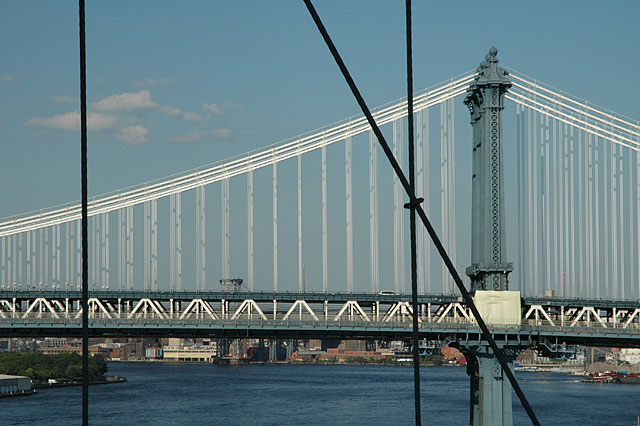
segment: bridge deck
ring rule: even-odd
[[[405,338],[410,337],[412,311],[408,296],[391,294],[309,293],[280,293],[264,292],[242,293],[200,292],[92,292],[89,302],[90,332],[92,336],[223,337],[249,337],[382,339]],[[544,298],[522,298],[522,325],[511,326],[493,325],[492,332],[503,344],[532,345],[545,339],[564,343],[609,346],[640,347],[640,303],[599,300]],[[0,336],[8,337],[31,336],[81,336],[80,292],[24,292],[0,291]],[[420,336],[428,339],[466,341],[480,341],[480,332],[467,307],[455,295],[421,295],[419,299]]]

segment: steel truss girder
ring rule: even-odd
[[[142,324],[151,323],[157,319],[166,320],[209,320],[213,321],[238,320],[289,322],[295,319],[299,321],[311,320],[321,325],[322,321],[409,324],[412,313],[406,297],[398,295],[361,294],[273,293],[231,294],[214,293],[159,292],[151,294],[142,292],[102,292],[95,292],[89,300],[89,315],[92,320],[135,320]],[[525,326],[548,327],[551,331],[565,335],[575,329],[579,334],[584,328],[616,332],[626,330],[630,333],[640,333],[640,304],[636,302],[618,302],[590,300],[543,298],[523,299],[522,322]],[[80,318],[79,292],[44,291],[40,292],[12,292],[0,295],[0,327],[13,319],[20,318],[28,321],[36,317],[44,322]],[[461,326],[474,326],[467,307],[452,296],[420,296],[419,320],[422,327],[428,327],[432,324],[457,324]],[[237,306],[230,310],[230,304]]]

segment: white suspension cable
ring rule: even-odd
[[[132,189],[128,191],[106,195],[89,203],[88,215],[93,216],[160,198],[209,184],[254,170],[271,165],[343,140],[349,137],[368,131],[370,126],[364,117],[357,117],[330,128],[319,131],[278,146],[273,146],[255,153],[182,176],[173,177],[166,180]],[[30,212],[23,216],[17,216],[0,224],[0,237],[67,222],[80,218],[80,205],[68,205],[55,207],[49,211]],[[475,74],[467,73],[460,78],[414,97],[414,111],[420,111],[463,94]],[[406,116],[406,100],[390,106],[382,108],[373,114],[377,124],[381,126]]]
[[[633,136],[626,137],[612,132],[602,127],[599,127],[579,119],[561,111],[552,109],[550,105],[539,102],[529,98],[522,94],[518,93],[507,93],[506,98],[536,111],[544,115],[592,134],[614,143],[619,144],[636,151],[640,151],[640,144],[630,138]]]
[[[596,105],[589,105],[586,100],[578,100],[564,94],[560,91],[556,90],[552,90],[541,85],[540,82],[534,81],[518,76],[518,74],[511,73],[510,75],[513,80],[519,81],[527,85],[536,89],[536,96],[548,98],[540,93],[542,91],[550,94],[555,98],[574,104],[580,109],[576,110],[585,115],[584,110],[590,111],[607,118],[606,122],[602,119],[598,118],[597,119],[602,120],[603,124],[610,124],[614,121],[620,124],[622,130],[626,126],[631,127],[640,132],[640,124],[636,119],[636,123],[622,119],[621,116],[616,116],[613,111],[609,111],[604,108],[595,108]],[[517,83],[513,83],[515,87],[525,88]],[[596,118],[592,115],[588,115],[591,117]],[[524,89],[528,91],[532,89]]]

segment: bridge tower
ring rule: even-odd
[[[481,312],[486,312],[507,310],[515,312],[519,322],[520,316],[520,293],[508,291],[508,275],[513,269],[512,263],[506,262],[506,249],[502,134],[502,114],[504,107],[504,96],[513,83],[507,78],[508,72],[497,65],[497,49],[493,46],[477,69],[477,75],[471,83],[464,101],[470,111],[473,131],[472,178],[472,240],[471,265],[465,271],[471,279],[471,292],[475,294],[476,304]],[[470,377],[470,424],[474,426],[512,426],[512,388],[487,341],[460,342],[456,344],[468,360],[467,372]],[[501,342],[500,347],[511,368],[513,359],[520,348],[511,346],[509,342]],[[487,311],[482,306],[487,299],[491,309]],[[491,324],[492,319],[482,313],[484,321]],[[502,302],[509,298],[512,302]]]
[[[508,275],[513,269],[512,263],[506,262],[506,247],[505,224],[502,134],[502,112],[504,108],[504,95],[513,83],[507,78],[508,72],[497,65],[497,49],[493,46],[477,69],[477,75],[468,90],[464,102],[470,110],[473,131],[472,178],[472,236],[471,265],[466,269],[466,273],[471,279],[471,291],[482,290],[508,290]]]

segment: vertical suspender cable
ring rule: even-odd
[[[105,226],[106,228],[105,214],[101,214],[99,217],[100,237],[99,248],[100,246],[100,254],[101,264],[98,276],[100,277],[101,288],[103,291],[106,287],[106,241]],[[56,247],[58,243],[56,236]],[[57,226],[55,229],[57,235]]]
[[[64,224],[65,230],[65,289],[69,291],[70,275],[71,266],[70,261],[70,255],[71,251],[70,249],[71,243],[70,227],[72,223],[68,222]],[[28,247],[30,246],[31,234],[33,233],[29,230],[28,237]],[[31,263],[31,253],[29,248],[28,248],[29,256],[29,268]]]
[[[441,216],[441,233],[444,247],[449,250],[448,218],[447,201],[445,194],[448,192],[447,186],[446,161],[448,151],[446,143],[446,113],[447,103],[443,101],[440,105],[440,194]],[[442,269],[441,273],[442,293],[448,293],[449,289],[447,271]]]
[[[301,154],[298,152],[297,159],[297,220],[298,228],[297,232],[298,242],[298,275],[299,293],[302,293],[304,289],[304,279],[305,281],[302,249],[302,169],[302,165]]]
[[[148,291],[150,287],[151,268],[150,259],[150,237],[149,233],[150,229],[150,201],[143,202],[144,214],[144,218],[143,239],[144,243],[143,254],[143,282],[144,290]]]
[[[157,249],[157,199],[151,200],[151,260],[152,265],[151,272],[151,291],[157,291],[157,262],[158,258]],[[106,276],[108,281],[108,264],[107,267],[107,272]],[[106,230],[108,236],[108,224]],[[107,248],[108,246],[108,237],[107,239]],[[107,264],[108,262],[108,254],[107,256]],[[108,282],[107,286],[108,289]]]
[[[540,200],[539,192],[539,173],[538,160],[540,156],[541,149],[538,143],[538,122],[540,119],[539,113],[533,112],[532,134],[533,156],[533,211],[534,215],[533,226],[533,262],[532,264],[533,272],[532,292],[534,296],[540,296],[539,289],[540,273],[541,269],[539,263],[539,243],[540,239],[539,224],[540,209],[538,201]]]
[[[222,251],[221,264],[222,278],[227,279],[231,278],[230,273],[230,243],[229,214],[230,214],[229,207],[229,180],[228,177],[222,180],[221,185],[221,205]]]
[[[273,161],[273,166],[273,232],[273,290],[275,294],[278,289],[278,230],[277,228],[278,214],[277,206],[278,208],[277,189],[277,162]]]
[[[611,193],[610,203],[611,209],[611,260],[612,264],[611,269],[611,280],[609,286],[612,288],[614,300],[617,300],[622,295],[618,293],[618,264],[617,260],[618,256],[617,226],[617,199],[619,190],[617,165],[618,161],[618,151],[617,146],[609,142],[610,147],[611,175],[611,185],[610,183]]]
[[[421,425],[420,386],[419,353],[418,317],[419,313],[417,297],[417,270],[416,247],[416,216],[415,208],[419,200],[412,200],[412,202],[406,204],[404,208],[409,208],[410,218],[410,239],[411,261],[411,282],[413,321],[413,359],[414,381],[415,421],[417,426]],[[411,193],[415,195],[415,170],[414,149],[413,94],[412,61],[412,39],[411,16],[411,0],[406,0],[406,20],[407,76],[408,136],[409,166],[409,184]]]
[[[54,225],[52,228],[51,242],[52,246],[51,272],[51,281],[52,287],[54,290],[57,276],[57,271],[56,267],[57,263],[57,254],[56,247],[57,243],[56,236],[57,225]],[[20,265],[18,262],[19,256],[19,248],[16,252],[16,257],[14,261],[16,266]],[[17,233],[14,237],[17,241],[21,235]],[[45,282],[45,289],[48,288],[48,282]],[[15,267],[16,271],[20,271],[18,267]],[[19,275],[16,275],[17,279],[19,280]]]
[[[595,212],[595,216],[593,220],[595,231],[590,233],[595,236],[595,244],[594,246],[595,252],[592,257],[591,263],[594,267],[594,272],[592,276],[592,293],[588,296],[593,297],[599,297],[599,287],[601,278],[600,261],[600,222],[599,185],[599,166],[601,149],[600,151],[597,137],[593,137],[593,144],[594,157],[591,169],[591,174],[594,182],[593,187],[593,195],[595,196],[595,200],[593,204],[593,208]],[[593,262],[595,258],[597,261]]]
[[[624,258],[619,263],[620,300],[624,300],[626,295],[625,288],[625,272],[624,251],[625,233],[623,232],[624,226],[624,180],[623,159],[624,152],[623,147],[618,145],[618,158],[617,162],[618,174],[618,216],[619,249],[618,253]]]
[[[27,285],[31,285],[31,266],[32,262],[31,251],[31,239],[32,231],[25,232],[27,240],[26,239],[27,244],[26,251],[27,251],[26,256],[26,281]],[[67,272],[69,268],[67,266],[66,270]],[[68,243],[66,246],[68,247]],[[68,278],[67,281],[68,284]],[[68,255],[67,258],[68,260]]]
[[[36,232],[32,230],[31,235],[31,266],[32,270],[31,275],[31,285],[36,281]],[[73,261],[73,256],[71,259],[71,265],[70,270],[74,270]],[[69,282],[73,283],[73,278],[71,278]]]
[[[353,213],[352,204],[353,200],[352,193],[352,139],[350,135],[345,141],[345,212],[346,234],[346,272],[347,292],[351,294],[353,291]]]
[[[535,213],[532,209],[532,199],[536,198],[533,192],[532,186],[534,181],[533,176],[533,168],[532,161],[536,154],[535,145],[535,141],[532,135],[532,113],[531,109],[527,109],[527,132],[526,136],[527,140],[527,148],[528,152],[527,165],[528,172],[527,177],[527,193],[528,197],[527,201],[528,243],[528,287],[529,289],[528,294],[533,295],[534,272],[535,268],[533,258],[534,254],[533,245],[533,241],[536,236],[532,229],[533,223],[536,217]]]
[[[402,237],[404,233],[402,203],[402,193],[398,176],[393,174],[393,204],[394,226],[394,289],[397,294],[404,294],[404,258],[403,253],[404,249]],[[394,155],[397,161],[402,165],[402,147],[403,139],[401,118],[393,121],[393,139]]]
[[[594,268],[594,262],[593,262],[596,245],[594,245],[594,226],[597,227],[597,223],[593,221],[598,219],[598,206],[594,206],[594,188],[597,184],[593,170],[595,156],[592,135],[581,131],[583,139],[588,139],[588,161],[586,167],[586,182],[589,188],[586,192],[588,197],[586,210],[588,215],[588,224],[586,224],[586,231],[589,237],[588,251],[585,255],[586,264],[589,266],[588,277],[588,291],[589,296],[593,296],[594,292],[594,269],[597,273],[598,267]],[[595,244],[598,244],[598,235],[595,235]]]
[[[571,223],[570,230],[570,253],[571,259],[570,263],[571,271],[571,276],[570,280],[571,286],[571,290],[569,293],[569,297],[575,297],[575,291],[578,279],[582,282],[579,274],[582,273],[581,268],[577,269],[575,250],[576,233],[576,229],[578,229],[579,237],[581,240],[582,211],[580,211],[580,218],[578,228],[576,228],[575,205],[575,178],[574,173],[576,161],[574,152],[575,150],[574,130],[573,126],[569,126],[569,133],[570,131],[569,139],[570,145],[569,150],[570,154],[569,163],[570,194],[569,199],[569,215]],[[580,164],[580,156],[578,159],[578,164]],[[578,171],[578,178],[580,175]]]
[[[521,218],[522,210],[521,205],[522,201],[521,190],[522,181],[521,176],[522,171],[521,166],[521,160],[522,156],[521,149],[521,132],[520,134],[521,126],[521,105],[516,104],[516,139],[517,155],[516,159],[517,173],[517,210],[518,232],[518,285],[521,292],[523,288],[523,264],[522,260],[523,256],[523,245],[524,241],[522,237],[522,216]]]
[[[27,235],[27,285],[31,284],[32,277],[31,272],[33,261],[33,257],[31,254],[32,247],[31,242],[31,236],[34,232],[28,230]],[[69,266],[66,267],[66,274],[68,278],[69,275]],[[70,280],[67,278],[67,284]],[[69,247],[69,245],[67,242],[66,246]],[[69,256],[66,257],[69,259]],[[68,237],[67,240],[68,242]]]
[[[17,274],[17,278],[19,284],[23,282],[22,278],[23,268],[23,241],[24,233],[19,233],[21,234],[17,234],[18,244],[18,253]],[[59,249],[57,255],[57,265],[59,270]],[[59,225],[55,228],[59,230]],[[58,281],[55,279],[54,283]],[[59,238],[59,231],[58,236]],[[59,271],[58,274],[59,276]]]
[[[372,293],[377,293],[379,289],[378,247],[378,208],[377,169],[377,146],[373,132],[369,132],[369,186],[370,238],[370,281]]]
[[[82,220],[80,219],[76,221],[76,265],[77,289],[81,291],[82,285],[82,267],[83,269],[82,260]],[[39,231],[40,237],[40,246],[42,246],[42,230]],[[42,260],[40,260],[40,270],[42,271]],[[42,258],[42,248],[40,248],[40,254]]]
[[[123,257],[125,252],[124,249],[124,236],[123,214],[123,210],[121,207],[118,211],[118,271],[117,290],[120,291],[121,289],[121,283],[123,282],[124,272],[123,266],[124,264]]]
[[[430,156],[430,139],[429,135],[430,129],[430,116],[429,109],[425,109],[420,113],[423,117],[422,124],[423,148],[423,158],[422,158],[424,170],[423,177],[423,189],[424,206],[423,208],[426,213],[429,213],[430,199],[429,192],[430,184],[430,170],[429,166]],[[430,254],[431,244],[429,244],[427,229],[422,228],[421,232],[423,236],[424,254],[424,259],[420,261],[424,263],[425,278],[425,283],[422,291],[429,295],[431,291],[431,272]]]
[[[105,287],[108,291],[110,287],[110,247],[109,224],[109,213],[105,213],[104,216],[105,224],[104,229],[105,241],[104,245],[105,255],[105,262],[104,266],[105,270]]]
[[[169,239],[170,275],[169,286],[171,292],[175,289],[175,279],[176,275],[175,264],[176,266],[175,257],[175,235],[176,231],[175,210],[175,194],[171,194],[169,198],[170,205],[169,210],[170,214],[169,227]]]
[[[197,187],[195,190],[196,203],[195,216],[196,216],[195,231],[196,248],[195,253],[195,267],[196,271],[195,282],[195,288],[196,292],[200,292],[201,268],[201,234],[202,234],[200,229],[202,224],[201,217],[200,199],[201,193],[201,188]]]
[[[323,267],[322,271],[323,283],[323,291],[326,295],[328,291],[328,241],[327,218],[327,179],[326,156],[326,147],[324,144],[321,149],[321,186],[322,208],[322,261]]]
[[[629,181],[628,196],[629,222],[628,240],[630,259],[638,259],[635,257],[634,236],[633,230],[634,226],[633,220],[634,216],[633,189],[634,182],[633,178],[632,157],[634,153],[630,150],[627,151],[628,159],[628,183]],[[633,261],[631,261],[629,270],[630,274],[630,283],[629,294],[630,298],[634,298],[635,267]],[[635,298],[638,299],[639,297],[636,293]]]
[[[127,274],[127,290],[133,290],[133,250],[134,234],[133,207],[130,205],[127,209]]]
[[[559,253],[558,238],[559,213],[558,206],[558,193],[561,186],[561,178],[558,171],[559,149],[559,139],[557,130],[558,124],[557,120],[551,120],[550,153],[552,157],[552,172],[551,182],[553,183],[553,197],[551,201],[553,208],[551,215],[548,219],[553,221],[553,228],[552,232],[553,236],[553,284],[552,288],[555,287],[557,293],[561,293],[560,267],[561,263],[561,258]]]
[[[83,426],[88,426],[88,339],[89,335],[88,330],[88,311],[87,307],[88,293],[87,289],[88,271],[87,216],[87,121],[86,98],[86,63],[85,40],[85,4],[84,0],[79,0],[79,28],[80,50],[80,94],[81,124],[81,196],[82,238],[82,373],[82,422]]]
[[[15,246],[14,242],[15,238],[12,234],[11,236],[10,234],[8,242],[8,252],[9,256],[8,263],[8,280],[13,284],[14,288],[16,283],[15,276]],[[39,284],[42,285],[42,280]],[[48,258],[48,252],[47,254],[47,260]]]
[[[248,249],[248,274],[247,272],[249,290],[251,293],[254,289],[254,251],[253,216],[254,206],[253,183],[253,170],[250,170],[247,174],[247,203],[248,207],[247,220],[247,231],[248,239],[247,243]]]
[[[177,271],[176,276],[176,283],[178,291],[182,290],[182,242],[181,231],[182,227],[181,212],[181,192],[176,195],[176,219],[177,223],[176,238],[176,267]]]
[[[448,144],[449,148],[448,161],[448,169],[450,178],[448,196],[449,200],[448,204],[449,208],[449,213],[451,217],[449,228],[450,235],[449,240],[449,249],[454,265],[456,264],[457,256],[456,233],[456,218],[455,195],[456,191],[455,178],[455,106],[453,98],[449,99],[448,118],[449,127],[448,136]],[[450,279],[452,291],[452,294],[455,293],[455,283]]]
[[[544,125],[544,134],[543,138],[544,145],[545,167],[545,178],[544,201],[544,212],[545,240],[544,240],[546,277],[544,290],[552,288],[551,281],[551,257],[550,242],[551,238],[550,219],[550,197],[549,195],[551,190],[550,183],[550,162],[549,121],[549,117],[545,115],[541,125]]]
[[[563,179],[563,191],[561,200],[562,204],[561,208],[564,208],[563,221],[561,224],[564,234],[564,239],[560,241],[562,242],[561,249],[564,249],[563,265],[562,269],[563,291],[563,296],[564,298],[569,291],[566,287],[572,281],[569,281],[571,267],[569,263],[569,240],[570,236],[569,232],[568,197],[569,188],[568,183],[568,152],[567,129],[566,124],[560,124],[562,132],[561,136],[562,140],[562,149],[563,155],[562,157],[561,168]]]
[[[416,114],[416,164],[417,168],[416,175],[416,194],[424,196],[424,168],[423,135],[423,111],[421,111]],[[424,260],[425,242],[425,236],[422,228],[416,236],[417,240],[417,250],[416,255],[417,259],[417,270],[418,292],[424,295],[425,273],[425,264]]]

